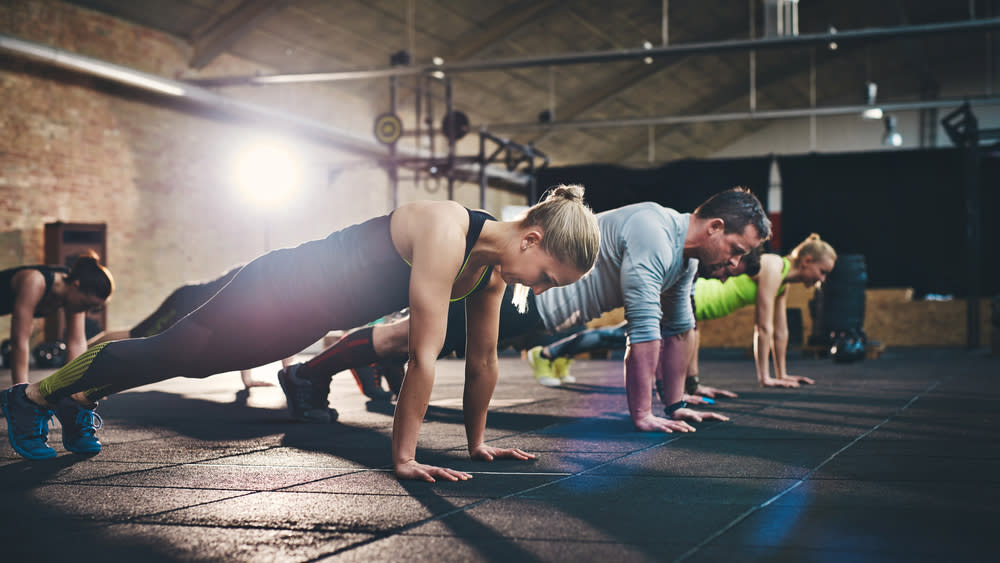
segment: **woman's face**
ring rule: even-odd
[[[825,256],[820,259],[816,259],[810,256],[804,256],[802,259],[801,270],[802,282],[807,287],[814,287],[824,282],[829,274],[835,266],[835,258],[829,256]]]
[[[556,259],[538,245],[530,242],[526,244],[522,240],[522,249],[514,256],[508,256],[499,266],[499,273],[502,279],[509,285],[517,283],[528,287],[537,295],[553,287],[567,285],[578,280],[585,272],[580,271],[574,266]]]
[[[69,287],[66,293],[65,300],[63,305],[64,309],[72,313],[84,312],[98,309],[102,307],[106,304],[106,300],[90,293],[86,293],[81,290],[78,282],[73,282]]]

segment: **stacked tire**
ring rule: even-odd
[[[820,301],[812,306],[819,321],[812,338],[819,340],[830,347],[830,354],[835,362],[845,363],[864,359],[867,339],[863,329],[865,312],[865,293],[868,277],[864,256],[859,254],[839,255],[835,266],[821,289],[817,291],[814,299]]]

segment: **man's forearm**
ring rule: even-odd
[[[633,344],[627,347],[625,361],[625,381],[628,406],[633,421],[638,421],[646,417],[650,416],[652,407],[652,395],[657,363],[660,352],[661,340],[655,340]]]
[[[681,400],[683,396],[688,364],[692,354],[696,352],[695,332],[691,330],[683,333],[665,338],[662,341],[659,357],[659,371],[662,382],[662,399],[665,405],[671,405]]]

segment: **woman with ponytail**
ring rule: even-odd
[[[91,250],[77,258],[70,269],[61,266],[27,265],[0,271],[0,315],[11,314],[10,357],[12,383],[17,384],[28,383],[30,338],[35,318],[42,318],[60,310],[65,316],[67,353],[70,360],[80,355],[86,348],[86,338],[84,329],[86,312],[104,306],[114,289],[114,282],[109,270],[100,264],[98,255]]]
[[[466,480],[469,473],[418,463],[415,458],[418,432],[431,394],[436,358],[445,339],[449,301],[465,300],[469,311],[465,414],[469,453],[473,459],[515,458],[524,460],[534,457],[516,448],[496,448],[483,442],[487,409],[498,375],[497,342],[500,302],[506,283],[521,283],[537,293],[576,281],[593,266],[601,243],[596,218],[584,203],[582,186],[561,186],[518,221],[499,222],[485,212],[470,210],[452,201],[407,203],[390,213],[292,248],[276,250],[251,261],[208,302],[163,332],[148,338],[98,344],[41,382],[14,387],[0,395],[16,452],[31,459],[56,455],[31,425],[34,414],[66,400],[92,410],[103,396],[176,376],[197,377],[250,368],[291,356],[334,330],[356,327],[409,306],[411,322],[409,368],[395,412],[392,453],[396,475],[401,479]],[[100,442],[91,434],[92,450],[100,450]],[[363,344],[355,353],[365,354]]]
[[[837,255],[832,246],[813,233],[784,257],[769,253],[761,254],[759,262],[759,272],[735,275],[723,281],[716,279],[697,279],[694,291],[695,317],[699,320],[721,318],[744,306],[754,304],[756,308],[754,339],[755,364],[758,383],[763,387],[798,387],[802,384],[813,384],[813,380],[807,377],[787,374],[786,362],[788,334],[786,310],[786,286],[790,283],[802,283],[807,287],[814,287],[824,282],[836,263]],[[706,387],[699,390],[697,352],[696,350],[689,364],[687,376],[687,393],[714,396],[714,393],[704,393]],[[770,366],[771,356],[774,364],[773,377]]]

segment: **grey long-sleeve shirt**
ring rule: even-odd
[[[536,307],[548,331],[557,332],[581,325],[607,311],[624,306],[630,343],[659,340],[661,336],[660,321],[666,314],[667,324],[679,332],[693,328],[695,323],[690,304],[690,288],[698,261],[683,259],[683,248],[689,225],[690,216],[651,202],[630,205],[597,214],[601,235],[601,248],[593,270],[574,284],[553,288],[535,297]],[[671,310],[661,311],[661,293],[669,293],[663,301]]]

